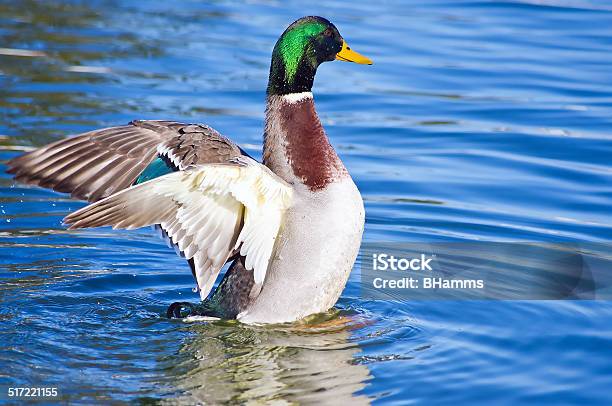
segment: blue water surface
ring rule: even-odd
[[[343,0],[306,3],[299,1],[0,1],[0,162],[68,135],[139,119],[165,119],[207,123],[239,143],[251,156],[260,157],[265,94],[271,49],[286,25],[305,14],[323,15],[335,23],[349,44],[375,61],[373,66],[331,62],[320,67],[314,90],[317,107],[329,135],[363,195],[366,208],[365,241],[412,242],[461,241],[542,241],[611,242],[612,230],[612,3],[603,0],[403,1],[356,2]],[[84,204],[65,195],[17,183],[3,173],[0,180],[0,385],[58,386],[64,402],[204,403],[285,402],[315,403],[540,404],[609,404],[612,384],[612,303],[605,301],[391,301],[363,299],[359,287],[359,273],[355,271],[335,310],[306,324],[254,328],[230,321],[191,324],[165,318],[166,307],[175,300],[197,301],[189,267],[148,229],[126,232],[107,229],[65,231],[60,219]]]

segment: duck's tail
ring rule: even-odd
[[[187,302],[175,302],[170,305],[167,311],[167,318],[184,318],[194,316],[198,316],[213,317],[223,319],[235,319],[242,311],[246,310],[252,301],[259,293],[261,286],[254,283],[253,272],[247,271],[244,264],[244,257],[239,256],[234,260],[225,274],[222,280],[210,296],[199,304],[194,304]]]

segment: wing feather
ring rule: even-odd
[[[195,164],[220,163],[241,155],[242,151],[232,142],[213,129],[204,125],[186,124],[168,121],[142,121],[136,120],[127,125],[96,130],[58,141],[8,161],[8,172],[14,174],[17,181],[53,189],[60,192],[70,193],[74,197],[91,201],[99,200],[132,185],[149,164],[159,155],[167,155],[179,169]]]
[[[196,278],[201,297],[205,298],[211,290],[220,270],[237,247],[246,258],[246,270],[253,270],[256,283],[263,283],[285,211],[292,202],[292,188],[264,166],[247,157],[241,157],[224,164],[196,165],[185,170],[172,173],[126,189],[81,209],[65,218],[71,229],[103,226],[130,229],[159,224],[168,236],[180,249],[188,260],[193,258]]]

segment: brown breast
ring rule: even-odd
[[[310,190],[314,191],[322,189],[328,184],[344,177],[348,176],[348,172],[334,150],[327,137],[316,112],[313,99],[309,97],[292,103],[281,96],[270,96],[266,116],[266,124],[264,150],[264,163],[274,170],[273,166],[279,164],[279,153],[284,154],[284,163],[290,167],[294,175],[302,181]]]

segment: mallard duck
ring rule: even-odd
[[[233,142],[209,126],[168,121],[133,121],[126,125],[97,130],[58,141],[8,161],[8,171],[19,181],[67,193],[92,203],[66,216],[64,222],[71,229],[106,226],[118,229],[132,229],[153,225],[190,264],[202,302],[196,306],[176,303],[168,309],[169,316],[179,316],[189,306],[191,314],[238,320],[245,323],[268,323],[291,322],[332,308],[343,290],[359,250],[364,224],[364,207],[360,193],[329,140],[317,115],[311,91],[317,69],[321,63],[336,60],[372,65],[371,60],[352,50],[332,23],[323,17],[308,16],[295,21],[282,33],[273,50],[267,93],[262,164],[258,162]],[[220,271],[228,261],[230,265],[215,291],[210,294]]]

